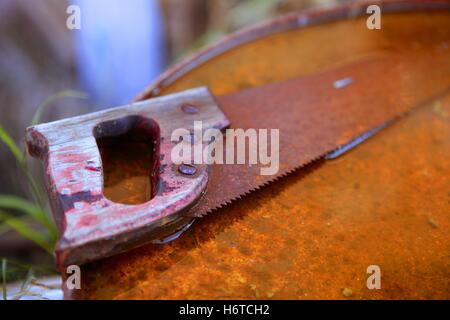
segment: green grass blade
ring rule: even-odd
[[[29,289],[31,283],[33,282],[34,278],[34,272],[32,268],[31,267],[28,271],[26,276],[21,285],[20,291],[13,296],[12,299],[13,300],[20,300],[21,298],[29,293],[28,289]]]
[[[9,149],[16,159],[17,162],[29,181],[35,200],[43,208],[43,198],[41,194],[40,190],[31,173],[28,169],[26,160],[25,155],[25,151],[21,151],[17,145],[13,140],[9,134],[0,126],[0,141],[4,143]],[[51,220],[44,212],[44,215],[38,215],[42,217],[35,217],[48,228],[49,228],[51,232],[56,234],[56,231]],[[26,213],[30,214],[30,211],[26,211]],[[1,203],[0,207],[2,207]],[[32,211],[31,214],[33,216]]]
[[[2,260],[2,292],[3,300],[7,300],[7,294],[6,279],[6,275],[7,261],[4,257]]]
[[[49,265],[42,264],[38,265],[34,265],[28,264],[25,263],[20,261],[16,261],[10,258],[7,258],[3,256],[0,256],[0,262],[3,258],[8,260],[8,265],[10,266],[14,266],[18,269],[27,269],[25,270],[33,269],[33,272],[38,271],[43,274],[48,275],[56,275],[57,273],[53,264]]]
[[[2,220],[13,229],[22,236],[32,241],[51,254],[53,254],[53,246],[43,234],[37,232],[30,227],[23,221],[19,218],[16,218],[6,213],[7,212],[0,211],[0,220]]]
[[[3,223],[1,224],[0,225],[0,236],[6,233],[12,229],[7,225]]]
[[[22,292],[28,290],[28,288],[30,284],[34,278],[34,273],[33,269],[29,269],[26,277],[22,283],[20,291]]]
[[[42,185],[37,183],[31,172],[28,168],[28,164],[26,160],[20,165],[20,168],[24,174],[28,181],[29,186],[29,190],[33,199],[35,206],[39,207],[42,212],[46,212],[42,208],[46,208],[46,198],[42,190]],[[56,237],[56,230],[53,225],[52,221],[46,214],[44,219],[49,221],[47,226],[50,230],[51,234]]]
[[[89,97],[86,93],[74,90],[66,90],[57,93],[49,97],[39,106],[38,107],[33,117],[31,125],[35,125],[39,123],[43,113],[46,107],[47,107],[53,102],[59,99],[65,98],[69,98],[88,99]]]
[[[29,170],[24,165],[24,171],[29,183],[30,187],[31,194],[36,207],[42,212],[43,216],[43,222],[53,240],[56,241],[57,236],[57,232],[56,227],[51,218],[46,214],[44,209],[42,209],[46,207],[46,198],[42,190],[41,184],[38,184]]]
[[[25,158],[24,154],[14,141],[11,136],[7,133],[1,125],[0,126],[0,141],[2,141],[9,149],[19,163],[23,163]]]
[[[10,226],[4,223],[0,223],[0,236],[1,236],[6,233],[12,230]],[[21,219],[24,223],[28,223],[26,224],[33,223],[31,222],[35,220],[32,218],[23,216]],[[8,260],[9,264],[11,264],[11,259]],[[0,255],[0,259],[2,258]]]
[[[54,224],[45,212],[37,206],[30,202],[24,199],[15,196],[3,195],[0,194],[0,208],[19,211],[29,216],[34,219],[40,223],[49,230],[53,231],[55,228]]]

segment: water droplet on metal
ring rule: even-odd
[[[335,81],[334,84],[333,84],[336,89],[340,89],[345,87],[349,85],[353,82],[353,79],[351,77],[347,77],[347,78],[340,79]]]
[[[190,228],[193,223],[194,223],[195,219],[192,219],[185,225],[180,229],[165,237],[161,239],[156,239],[152,241],[152,243],[157,244],[166,244],[171,242],[177,239],[186,231]]]

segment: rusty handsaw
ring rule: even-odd
[[[61,267],[71,264],[81,264],[118,253],[164,236],[169,231],[178,230],[194,217],[200,217],[319,159],[335,157],[413,110],[447,92],[450,87],[450,60],[447,51],[423,52],[418,50],[413,52],[392,52],[323,72],[220,96],[213,96],[207,88],[197,88],[120,107],[27,128],[26,139],[29,153],[44,160],[50,202],[60,235],[56,248],[57,265]],[[182,126],[192,133],[195,121],[202,121],[204,129],[279,129],[279,169],[275,175],[260,175],[263,164],[222,164],[176,165],[170,157],[174,143],[171,139],[171,133]],[[131,143],[146,143],[153,153],[148,175],[152,186],[152,199],[145,203],[134,205],[115,203],[104,196],[102,158],[98,148],[100,143],[110,143],[125,138]]]

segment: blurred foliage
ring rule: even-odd
[[[230,1],[225,4],[223,21],[217,25],[210,26],[205,32],[196,39],[190,48],[177,57],[179,58],[202,47],[215,42],[229,33],[253,23],[260,22],[273,16],[277,8],[283,0],[243,0],[235,1]]]
[[[20,148],[0,124],[0,142],[3,142],[14,156],[17,164],[26,178],[33,201],[15,196],[0,194],[0,235],[5,233],[10,230],[13,230],[23,237],[32,241],[53,256],[54,247],[57,237],[57,232],[53,222],[46,210],[48,206],[42,187],[32,175],[28,167],[26,155],[24,148]],[[47,98],[37,109],[32,121],[33,125],[39,123],[43,111],[55,101],[62,98],[74,98],[85,99],[88,97],[82,92],[67,90],[58,93]],[[36,229],[36,223],[40,227],[40,231]]]
[[[3,300],[11,299],[12,300],[20,300],[23,296],[31,297],[35,297],[42,299],[43,297],[32,292],[31,291],[31,286],[46,286],[36,279],[42,275],[47,275],[55,273],[52,267],[47,267],[24,264],[13,260],[0,257],[1,262],[0,269],[0,276],[2,296]],[[19,280],[22,282],[18,291],[8,297],[8,283]],[[52,289],[59,289],[57,288],[49,288]]]
[[[219,18],[220,22],[212,21],[206,31],[202,34],[193,42],[192,46],[182,53],[177,55],[178,59],[202,47],[215,42],[224,37],[225,35],[250,25],[256,24],[274,17],[280,15],[315,6],[332,4],[344,0],[236,0],[224,1],[223,4],[220,0],[217,2],[221,3],[222,9],[218,10],[223,16]],[[218,19],[214,15],[211,19]]]
[[[259,22],[270,17],[275,13],[277,8],[283,1],[277,0],[248,0],[239,3],[235,6],[230,9],[227,23],[231,29],[236,29],[241,28],[247,25]]]
[[[1,270],[2,278],[2,296],[3,300],[6,300],[7,298],[7,290],[6,286],[7,280],[6,272],[7,268],[7,260],[3,258],[2,261],[2,266]]]

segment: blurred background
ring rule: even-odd
[[[53,272],[52,246],[55,239],[55,232],[47,219],[49,212],[41,186],[42,171],[36,162],[22,159],[24,129],[33,121],[44,122],[122,104],[128,102],[170,65],[201,47],[217,40],[229,33],[246,26],[276,16],[314,6],[332,4],[340,0],[100,0],[0,0],[0,251],[0,259],[9,279],[23,278],[30,265],[45,272]],[[66,24],[69,15],[66,10],[71,4],[80,7],[81,29],[70,30]]]

